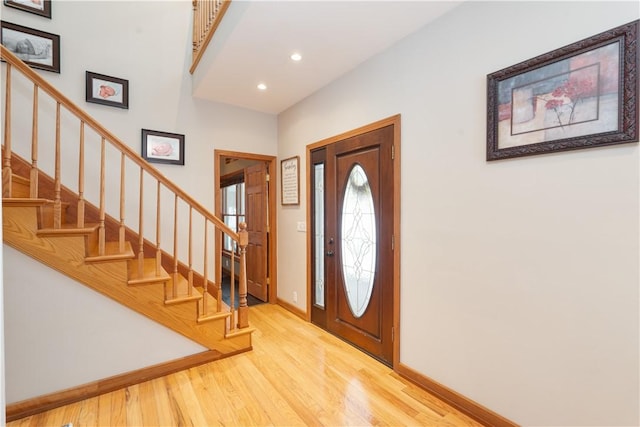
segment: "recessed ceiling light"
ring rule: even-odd
[[[302,56],[298,53],[294,53],[289,57],[294,61],[300,61],[302,58]]]
[[[267,88],[266,84],[262,83],[259,83],[257,86],[258,89],[263,91],[267,89]]]

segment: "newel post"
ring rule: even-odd
[[[246,266],[246,250],[248,243],[248,239],[247,224],[243,222],[239,224],[240,230],[238,234],[239,235],[240,259],[239,284],[239,296],[238,319],[238,328],[245,328],[249,326],[248,321],[247,289]]]

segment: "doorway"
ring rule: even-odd
[[[399,136],[400,116],[390,118],[310,146],[307,153],[308,173],[308,206],[310,230],[308,237],[310,260],[308,301],[311,322],[329,331],[390,366],[398,362],[399,344],[399,194]]]
[[[277,250],[276,202],[275,186],[271,184],[276,172],[276,160],[275,156],[219,150],[214,150],[215,188],[215,214],[233,228],[237,227],[240,222],[246,222],[249,235],[249,244],[247,248],[247,276],[248,294],[262,301],[275,303],[277,299],[277,267],[274,261]],[[226,246],[226,242],[221,242],[220,248],[223,270],[229,262],[237,262],[232,250]],[[229,209],[227,194],[233,195],[236,205],[233,209]],[[216,277],[216,281],[221,281],[222,277]]]

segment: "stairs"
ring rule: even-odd
[[[11,198],[3,198],[3,239],[5,243],[114,300],[212,350],[225,354],[231,354],[251,349],[251,328],[235,329],[229,333],[231,311],[216,312],[217,302],[202,286],[190,286],[188,278],[180,273],[168,273],[156,258],[137,259],[130,242],[106,241],[104,254],[99,255],[99,223],[88,223],[80,228],[66,220],[67,205],[62,204],[62,227],[53,229],[54,201],[41,198],[29,198],[29,179],[12,174]]]
[[[5,47],[0,44],[0,55],[6,64],[3,68],[3,118],[2,174],[3,240],[10,246],[223,356],[250,350],[252,329],[248,321],[246,266],[247,231],[245,227],[236,232],[142,158],[125,143],[79,107]],[[221,275],[220,246],[218,242],[223,234],[240,246],[240,303],[231,309],[215,298],[222,293],[209,277]],[[161,193],[175,202],[173,212],[162,212],[173,220],[172,224],[161,221]],[[138,214],[135,220],[125,219],[125,201],[138,199]],[[145,204],[145,183],[158,189],[155,205]],[[99,184],[91,188],[93,200],[99,200],[100,209],[85,201],[84,182]],[[160,237],[173,234],[173,255],[162,251]],[[155,221],[156,230],[147,233],[156,240],[152,245],[145,234],[144,219]],[[188,247],[188,264],[179,260],[178,246]],[[192,268],[192,253],[203,265],[202,276]],[[125,178],[125,170],[139,170],[138,179]],[[135,232],[125,226],[126,222],[139,224]],[[217,270],[209,276],[206,269],[214,263]],[[30,124],[13,118],[31,116]],[[16,155],[15,151],[31,158],[29,162]],[[117,220],[109,216],[107,212],[119,212]],[[119,172],[119,182],[109,182]],[[44,136],[44,129],[52,132]],[[64,185],[73,185],[74,191]],[[69,178],[67,173],[78,177]]]

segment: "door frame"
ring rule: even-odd
[[[268,262],[267,269],[269,276],[269,281],[268,302],[274,305],[277,301],[277,232],[276,189],[277,177],[276,156],[258,154],[214,149],[214,212],[220,219],[222,215],[222,203],[220,191],[220,163],[223,158],[234,158],[246,160],[250,160],[263,161],[267,163],[267,170],[269,175],[268,206],[267,208],[269,217],[269,237]]]
[[[394,149],[393,164],[394,168],[393,179],[393,197],[394,201],[393,218],[393,230],[394,242],[392,275],[393,281],[393,294],[394,298],[393,315],[393,367],[395,371],[400,364],[400,251],[401,247],[400,232],[400,166],[401,114],[392,116],[332,137],[307,145],[306,150],[306,223],[310,225],[312,220],[311,205],[311,198],[312,192],[311,185],[312,179],[311,174],[313,170],[311,158],[312,151],[334,143],[388,126],[393,124],[393,145]],[[311,313],[313,289],[312,266],[313,262],[311,258],[313,241],[313,237],[307,232],[307,261],[307,307],[306,320],[311,322]]]

